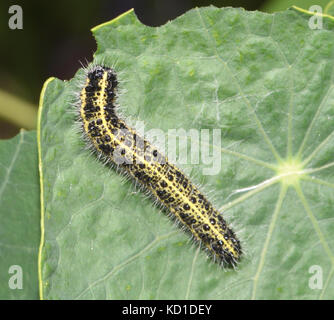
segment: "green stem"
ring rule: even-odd
[[[31,104],[19,98],[0,89],[0,117],[17,126],[21,128],[30,129],[36,129],[37,113],[37,109]]]

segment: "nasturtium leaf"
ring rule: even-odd
[[[334,293],[334,211],[334,92],[333,79],[334,57],[334,20],[325,16],[322,30],[310,30],[308,22],[311,16],[296,10],[273,14],[246,11],[241,9],[208,7],[192,10],[163,26],[154,28],[143,25],[131,11],[92,30],[99,46],[93,62],[114,66],[120,77],[123,91],[119,99],[122,114],[132,125],[137,121],[145,122],[145,132],[154,128],[164,130],[167,138],[169,129],[211,129],[220,129],[222,143],[212,145],[214,140],[210,139],[213,154],[219,159],[220,170],[214,175],[204,175],[202,170],[213,165],[203,163],[181,165],[211,198],[239,235],[245,252],[237,268],[222,268],[207,258],[205,253],[192,244],[189,235],[185,234],[130,181],[100,162],[86,149],[81,137],[71,103],[85,72],[81,69],[68,83],[53,78],[47,82],[42,94],[40,116],[40,137],[43,202],[42,210],[44,239],[40,265],[42,297],[46,299],[323,299],[332,298]]]
[[[269,0],[271,1],[267,1],[261,6],[261,10],[267,12],[273,12],[282,11],[288,9],[289,7],[296,6],[305,10],[312,8],[313,11],[317,5],[318,7],[319,5],[323,13],[326,13],[327,5],[332,1],[328,0],[319,0],[315,2],[316,1],[310,0]]]
[[[332,0],[330,1],[329,1],[324,10],[324,14],[330,15],[333,16],[334,14],[334,1]]]
[[[9,140],[0,140],[0,147],[0,256],[0,299],[38,299],[37,259],[40,236],[40,218],[39,185],[37,152],[36,131],[27,132],[22,130],[17,136]]]

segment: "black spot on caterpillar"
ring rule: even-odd
[[[101,66],[95,66],[88,70],[85,83],[80,93],[79,116],[85,138],[97,154],[120,168],[151,193],[163,207],[169,211],[187,230],[191,232],[194,238],[204,245],[208,252],[221,262],[230,265],[235,265],[241,256],[241,248],[240,243],[235,234],[220,214],[183,172],[174,165],[148,141],[140,136],[117,115],[116,99],[118,82],[116,74],[112,68]]]

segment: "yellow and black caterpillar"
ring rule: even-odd
[[[181,170],[169,162],[167,158],[146,140],[140,136],[121,119],[117,115],[116,99],[118,83],[116,73],[112,68],[101,66],[96,66],[88,70],[84,86],[81,90],[79,106],[80,110],[80,119],[84,136],[93,147],[97,154],[117,165],[148,190],[186,229],[190,231],[196,240],[203,244],[214,257],[226,264],[235,265],[241,254],[240,242],[219,213]]]

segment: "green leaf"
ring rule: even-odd
[[[273,12],[282,11],[289,8],[289,7],[296,6],[300,7],[306,10],[315,5],[323,7],[322,8],[324,12],[326,7],[326,6],[329,2],[329,0],[317,0],[316,2],[313,0],[269,0],[271,1],[266,1],[262,7],[261,5],[261,10],[273,13]]]
[[[330,1],[327,5],[324,10],[324,13],[329,15],[334,16],[334,1],[332,1],[334,0]]]
[[[22,131],[15,138],[0,141],[0,256],[0,299],[38,299],[38,291],[37,262],[40,228],[39,218],[40,213],[39,194],[39,186],[36,135],[35,131],[28,132]]]
[[[334,293],[333,215],[334,165],[334,102],[333,75],[334,61],[333,20],[324,17],[323,30],[311,30],[308,25],[309,15],[293,10],[272,15],[229,8],[221,9],[211,7],[193,10],[159,28],[142,26],[132,10],[115,20],[92,29],[99,47],[93,62],[114,65],[120,75],[124,92],[119,99],[124,117],[132,124],[137,120],[145,121],[145,132],[153,128],[163,129],[166,135],[171,128],[221,129],[222,144],[211,146],[221,157],[221,169],[217,175],[203,175],[204,163],[180,165],[185,170],[194,174],[204,193],[214,193],[213,202],[239,234],[245,252],[237,269],[222,269],[190,242],[190,237],[179,229],[145,196],[116,172],[105,166],[87,151],[75,124],[76,118],[70,103],[84,72],[80,70],[70,82],[52,79],[46,84],[40,117],[40,135],[44,228],[45,236],[41,259],[42,294],[45,299],[272,299],[332,298]],[[315,277],[319,275],[322,270],[322,289],[316,289]]]

